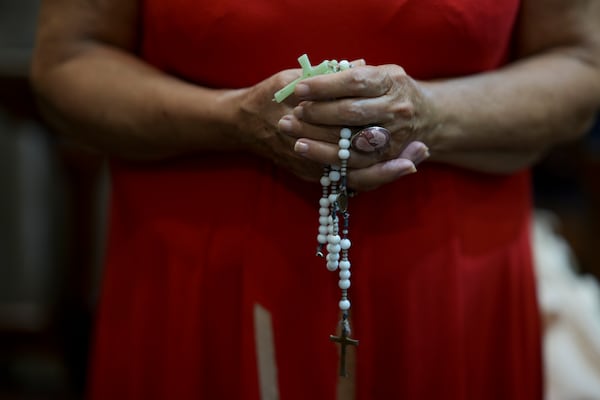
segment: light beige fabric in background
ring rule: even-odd
[[[579,274],[577,262],[567,242],[555,232],[559,222],[552,213],[545,211],[537,211],[534,216],[533,233],[534,256],[538,277],[540,304],[545,327],[544,346],[546,391],[546,400],[600,400],[600,288],[596,278]]]

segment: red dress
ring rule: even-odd
[[[109,245],[99,313],[90,389],[92,399],[259,399],[260,393],[255,342],[254,311],[257,303],[271,315],[279,399],[335,399],[339,348],[328,340],[338,322],[337,274],[327,271],[323,261],[315,257],[320,185],[303,182],[267,161],[246,154],[200,154],[192,159],[146,164],[114,162]],[[542,398],[540,330],[529,244],[530,184],[528,172],[505,176],[486,175],[435,163],[423,163],[418,172],[372,192],[362,193],[350,201],[353,336],[361,341],[357,351],[356,399],[490,399],[533,400]],[[365,58],[369,64],[399,63],[413,78],[425,80],[465,75],[497,68],[510,59],[511,38],[519,6],[519,0],[248,0],[146,0],[142,2],[142,58],[166,72],[203,86],[234,88],[252,85],[280,70],[298,67],[297,57],[306,52],[312,61]]]

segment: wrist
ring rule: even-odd
[[[423,102],[428,105],[424,117],[425,121],[421,127],[420,140],[427,145],[432,158],[437,154],[447,152],[449,147],[448,140],[448,133],[454,129],[451,122],[448,117],[443,111],[444,109],[440,101],[441,95],[436,83],[424,82],[418,82],[422,89]]]
[[[182,153],[194,153],[206,151],[238,151],[242,146],[240,125],[237,119],[241,90],[220,90],[201,88],[195,88],[196,93],[181,106],[187,116],[182,121],[175,129],[177,146]]]

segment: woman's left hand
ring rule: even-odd
[[[402,68],[396,65],[360,66],[342,72],[314,77],[300,82],[296,87],[295,94],[301,101],[291,114],[283,117],[279,123],[280,131],[297,138],[295,149],[306,158],[325,164],[339,164],[337,144],[341,127],[348,127],[354,131],[372,125],[384,127],[390,132],[390,143],[384,150],[367,153],[352,150],[349,162],[348,185],[357,190],[369,190],[390,182],[403,175],[416,171],[415,165],[427,158],[426,135],[434,124],[432,108],[424,88],[406,74]]]

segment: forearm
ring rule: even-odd
[[[182,81],[158,71],[125,51],[102,44],[91,44],[70,58],[52,65],[33,65],[32,80],[40,102],[40,107],[47,121],[61,134],[75,141],[119,157],[143,159],[161,158],[199,150],[233,150],[240,146],[230,114],[233,110],[230,103],[237,91],[215,90],[199,87]]]
[[[437,123],[428,135],[426,142],[430,147],[431,159],[492,172],[507,172],[524,167],[533,162],[548,148],[558,143],[576,138],[585,133],[600,106],[600,70],[596,64],[561,51],[534,56],[496,71],[468,77],[425,84],[434,107]]]

